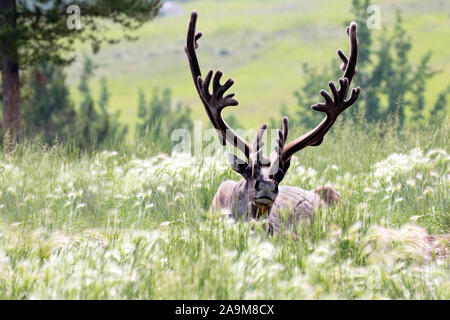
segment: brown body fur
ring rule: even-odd
[[[214,197],[211,208],[213,212],[225,211],[223,215],[225,217],[241,218],[247,221],[250,218],[267,218],[269,232],[273,234],[288,234],[296,238],[297,232],[297,228],[301,222],[314,216],[315,211],[320,207],[324,209],[337,205],[340,200],[340,195],[332,186],[325,186],[319,187],[311,191],[304,190],[296,187],[284,186],[280,186],[278,196],[275,202],[268,208],[257,207],[253,204],[249,205],[249,200],[245,193],[245,179],[238,182],[230,180],[223,182],[220,186]],[[442,259],[448,258],[450,249],[450,235],[435,235],[426,237],[431,246],[427,254],[433,259]],[[237,195],[242,194],[241,200]]]
[[[429,252],[428,252],[430,256],[434,259],[438,259],[447,258],[449,257],[450,245],[450,235],[435,235],[431,236],[428,236],[427,239],[431,246],[431,248]]]
[[[278,195],[274,203],[267,207],[256,206],[254,203],[250,203],[247,194],[245,178],[238,182],[229,180],[222,183],[214,197],[211,209],[214,213],[221,211],[226,215],[230,216],[236,219],[243,219],[267,217],[271,233],[279,233],[293,231],[296,233],[296,228],[300,221],[313,216],[315,211],[320,207],[326,210],[329,206],[337,204],[340,198],[339,194],[333,187],[329,186],[319,187],[311,191],[304,190],[296,187],[286,186],[280,186]]]

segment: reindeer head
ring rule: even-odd
[[[258,207],[267,207],[271,206],[278,196],[278,186],[284,177],[286,168],[281,167],[281,155],[287,134],[288,128],[287,118],[283,117],[283,131],[278,131],[279,136],[276,145],[275,150],[268,158],[263,155],[263,146],[262,137],[267,127],[265,124],[261,125],[257,132],[248,163],[232,154],[228,154],[228,160],[233,170],[241,175],[246,180],[249,200]]]
[[[192,12],[189,24],[185,49],[189,62],[194,83],[209,119],[218,133],[221,144],[225,146],[227,142],[232,144],[245,155],[248,161],[244,161],[233,155],[229,154],[228,159],[233,170],[242,175],[246,182],[248,200],[258,207],[270,207],[277,197],[278,193],[278,186],[289,168],[292,155],[308,146],[317,146],[321,144],[325,135],[342,112],[349,107],[358,99],[360,91],[359,87],[352,89],[349,99],[347,97],[351,81],[357,70],[356,65],[358,49],[358,41],[356,33],[357,26],[354,21],[346,30],[350,40],[350,54],[349,58],[340,50],[336,51],[342,62],[341,68],[344,72],[343,77],[338,80],[340,86],[338,90],[333,82],[328,83],[332,96],[324,90],[319,91],[326,101],[310,106],[313,110],[324,112],[326,116],[318,126],[305,134],[286,144],[288,132],[288,118],[283,116],[282,129],[278,131],[279,135],[274,153],[268,158],[264,157],[262,150],[262,137],[267,127],[265,124],[261,125],[256,135],[253,147],[236,134],[222,118],[221,113],[225,107],[238,105],[238,101],[233,99],[234,94],[223,95],[234,83],[233,79],[229,79],[221,86],[220,81],[223,72],[218,71],[213,75],[213,70],[209,71],[203,80],[196,53],[198,46],[198,40],[203,33],[196,33],[195,29],[198,16],[196,12]],[[212,93],[209,92],[212,79]]]

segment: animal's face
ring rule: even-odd
[[[276,199],[278,195],[278,186],[284,176],[283,170],[279,168],[275,174],[271,173],[271,167],[267,166],[257,165],[253,167],[253,185],[250,185],[253,189],[251,200],[257,205],[262,206],[270,206]]]
[[[243,178],[247,181],[248,191],[248,200],[254,203],[258,207],[270,207],[276,199],[278,195],[278,186],[284,177],[285,172],[277,163],[278,159],[275,155],[272,159],[265,163],[259,161],[249,164],[238,158],[233,155],[229,155],[229,161],[233,170],[242,175]]]

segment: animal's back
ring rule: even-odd
[[[337,203],[339,196],[335,189],[329,186],[320,187],[310,191],[296,187],[288,186],[280,186],[277,198],[271,207],[268,219],[269,224],[269,228],[272,233],[279,233],[283,230],[288,232],[294,231],[298,223],[314,215],[315,211],[321,206],[325,209],[332,203]],[[212,204],[211,210],[214,212],[226,211],[227,215],[233,216],[232,212],[233,208],[233,197],[238,197],[236,189],[239,183],[231,180],[227,180],[222,183],[215,194]],[[244,208],[234,208],[234,210],[247,210],[247,204]]]
[[[231,213],[231,197],[233,193],[234,186],[238,183],[235,181],[229,180],[225,180],[219,187],[213,199],[211,209],[212,212],[218,212],[222,210],[229,211],[230,215]]]
[[[269,227],[272,233],[280,233],[281,230],[290,231],[303,219],[310,217],[317,209],[321,203],[321,198],[317,193],[290,186],[280,186],[278,196],[271,209],[269,216]]]
[[[310,191],[295,187],[287,186],[281,186],[279,189],[279,194],[271,209],[269,216],[269,227],[272,233],[279,233],[282,231],[296,231],[295,229],[298,223],[312,216],[321,205],[325,210],[330,204],[336,204],[339,200],[339,195],[333,187],[329,186],[320,187]]]

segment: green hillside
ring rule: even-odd
[[[293,93],[302,83],[301,64],[307,62],[319,66],[337,58],[335,52],[338,47],[348,50],[343,21],[352,20],[351,1],[316,0],[312,3],[308,1],[264,0],[249,0],[245,1],[199,1],[177,2],[185,12],[181,15],[160,17],[138,31],[139,40],[134,42],[123,41],[119,44],[104,47],[93,59],[98,66],[96,77],[92,83],[94,90],[98,92],[100,77],[106,77],[111,89],[111,108],[122,110],[122,120],[128,123],[134,123],[137,113],[138,91],[141,87],[149,98],[154,88],[172,88],[175,101],[182,101],[193,108],[193,119],[207,120],[194,88],[183,48],[190,10],[196,9],[199,13],[198,29],[205,33],[200,42],[199,58],[204,74],[210,67],[224,71],[224,77],[232,77],[237,82],[232,89],[240,102],[239,109],[239,122],[254,126],[267,120],[269,116],[278,116],[282,104],[294,109],[296,101]],[[405,27],[413,41],[411,60],[416,64],[429,49],[433,52],[431,63],[440,73],[429,82],[426,97],[428,106],[434,103],[438,92],[448,86],[450,50],[449,38],[450,30],[448,3],[438,0],[428,1],[406,0],[397,2],[382,0],[376,2],[381,8],[381,26],[390,30],[395,22],[394,15],[396,8],[402,9]],[[76,84],[78,80],[83,54],[91,54],[89,47],[84,46],[79,49],[78,61],[69,68],[69,78],[74,98],[78,98]],[[384,37],[383,29],[373,31],[374,38]]]

